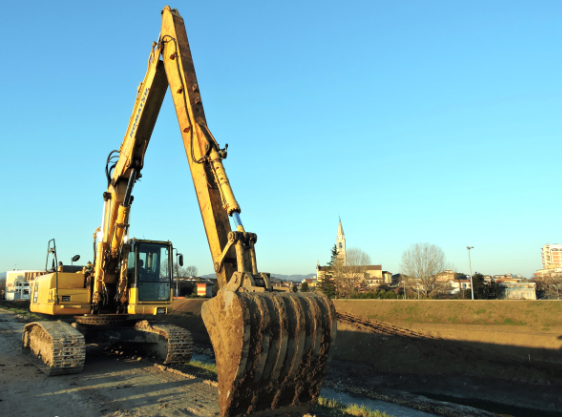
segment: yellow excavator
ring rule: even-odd
[[[167,364],[184,364],[191,359],[193,347],[191,332],[180,327],[155,320],[156,316],[170,313],[173,299],[171,286],[173,268],[172,259],[173,248],[171,242],[130,239],[125,234],[119,252],[114,254],[104,249],[102,258],[95,258],[94,265],[89,265],[74,273],[75,267],[58,264],[55,239],[51,239],[48,244],[46,274],[35,279],[31,293],[30,308],[32,312],[58,316],[74,316],[74,323],[70,324],[63,321],[30,323],[25,326],[23,334],[23,353],[49,376],[81,372],[84,366],[86,341],[118,342],[122,344],[134,344],[136,349],[162,360]],[[108,243],[97,232],[94,236],[94,247],[102,247]],[[100,264],[106,265],[100,269],[103,279],[96,282],[94,272]],[[52,269],[47,269],[48,261],[52,259]],[[94,303],[96,293],[101,298]],[[120,274],[119,282],[115,277]],[[113,223],[104,221],[104,225]]]
[[[104,214],[101,227],[94,233],[95,259],[92,268],[76,273],[56,270],[36,280],[31,295],[31,310],[54,315],[75,315],[75,323],[53,322],[30,323],[24,328],[23,349],[52,374],[81,371],[84,360],[84,345],[91,334],[146,347],[170,363],[186,361],[191,354],[191,338],[187,330],[147,320],[171,312],[172,246],[170,242],[128,239],[129,219],[133,186],[141,176],[145,153],[166,92],[170,88],[220,290],[216,296],[203,304],[202,316],[214,349],[218,371],[220,416],[226,417],[256,414],[302,416],[316,403],[333,349],[336,335],[335,309],[328,297],[319,293],[287,293],[273,291],[269,274],[258,271],[255,247],[258,235],[246,231],[240,218],[241,208],[235,198],[223,165],[228,145],[221,148],[208,128],[184,23],[177,10],[166,6],[162,12],[162,24],[158,42],[153,43],[144,80],[140,84],[129,125],[119,151],[110,154],[107,164],[108,189],[104,194]],[[48,255],[54,256],[56,265],[56,247],[54,241],[49,243]],[[229,218],[233,220],[236,230],[231,230]]]

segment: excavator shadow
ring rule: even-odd
[[[165,410],[175,415],[218,415],[218,392],[216,388],[204,379],[193,375],[176,373],[163,371],[161,365],[145,359],[140,360],[132,359],[130,351],[125,351],[121,354],[99,350],[95,354],[89,355],[86,361],[83,372],[79,375],[69,375],[58,377],[69,380],[71,386],[89,401],[100,405],[102,414],[110,414],[114,412],[127,410],[140,412],[144,415],[159,415]]]
[[[377,322],[338,314],[338,341],[328,378],[331,382],[346,381],[350,385],[366,387],[376,395],[388,391],[400,391],[418,394],[441,401],[451,402],[515,416],[562,416],[562,397],[558,394],[562,388],[562,349],[542,349],[519,346],[437,338],[430,335]],[[561,340],[562,336],[553,336],[557,340]]]

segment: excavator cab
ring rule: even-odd
[[[173,269],[173,247],[170,241],[162,241],[131,239],[128,244],[128,255],[126,263],[126,287],[129,293],[127,310],[127,314],[163,314],[171,312]],[[122,268],[122,275],[125,271],[125,268]]]
[[[171,242],[161,242],[157,241],[132,239],[130,242],[130,249],[127,264],[127,275],[130,291],[130,300],[134,300],[141,303],[146,302],[157,302],[170,301],[171,297],[171,289],[173,265],[172,250],[173,250]]]

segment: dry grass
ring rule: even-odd
[[[0,308],[4,310],[10,311],[19,315],[23,316],[28,319],[35,321],[47,321],[50,319],[49,318],[29,312],[29,311],[16,308],[10,307],[3,305],[1,305]]]
[[[207,376],[207,377],[216,379],[217,377],[217,368],[216,364],[202,363],[204,362],[196,361],[191,361],[188,363],[186,363],[186,367],[191,368],[199,373],[201,373]]]
[[[336,400],[322,397],[320,397],[317,407],[330,416],[339,417],[355,416],[356,417],[394,417],[383,412],[376,410],[371,410],[365,406],[361,406],[356,404],[345,405]]]

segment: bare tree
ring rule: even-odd
[[[347,260],[347,278],[350,287],[356,291],[360,286],[365,285],[365,281],[367,268],[371,263],[371,259],[370,256],[359,248],[350,248],[347,252],[346,256]]]
[[[191,277],[191,276],[196,277],[198,273],[198,270],[196,266],[190,265],[185,268],[185,272],[186,276]]]
[[[433,293],[444,290],[443,284],[437,281],[436,275],[446,269],[445,255],[441,248],[433,244],[425,243],[416,243],[403,253],[400,267],[401,273],[409,277],[407,284],[413,292],[419,293],[424,299]]]
[[[347,264],[346,266],[340,258],[336,259],[331,269],[332,277],[336,284],[337,291],[339,296],[346,297],[359,290],[364,282],[367,266],[370,264],[371,260],[368,254],[358,248],[351,248],[346,252]]]
[[[551,272],[553,273],[543,273],[535,277],[534,280],[537,286],[537,291],[542,291],[547,298],[560,300],[562,296],[562,273]]]
[[[185,277],[185,272],[184,268],[180,267],[178,263],[174,263],[173,269],[174,279],[183,278]]]

